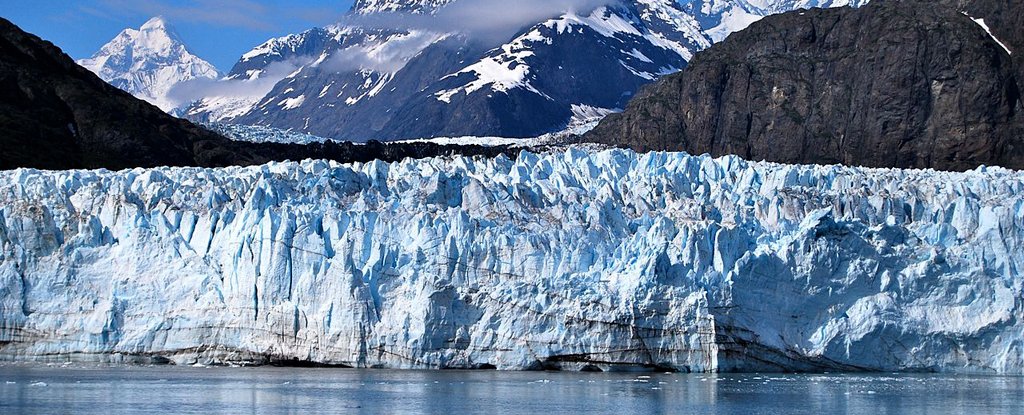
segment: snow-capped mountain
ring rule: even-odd
[[[219,85],[224,87],[205,92],[204,96],[198,98],[184,112],[187,117],[201,122],[217,122],[231,120],[244,115],[252,110],[279,82],[288,77],[294,77],[302,66],[311,62],[314,56],[322,55],[324,50],[335,50],[341,48],[346,39],[342,31],[335,27],[325,29],[316,28],[303,32],[269,40],[243,55]]]
[[[270,65],[288,62],[299,68],[286,74],[264,98],[243,103],[215,98],[200,101],[189,110],[189,116],[201,120],[263,125],[299,130],[323,136],[357,140],[476,135],[509,136],[533,136],[560,129],[582,114],[602,113],[622,107],[636,90],[660,75],[681,69],[693,54],[711,44],[695,20],[678,9],[671,0],[630,0],[620,5],[592,8],[576,12],[561,12],[518,31],[497,47],[480,41],[470,30],[443,31],[439,27],[371,28],[358,25],[339,25],[272,40],[244,55],[230,75],[240,80],[262,75]],[[367,2],[357,3],[351,14],[358,17],[396,11],[431,14],[442,20],[453,2]],[[245,108],[249,111],[223,111],[223,107]]]
[[[451,157],[345,165],[319,161],[273,164],[251,168],[49,172],[21,170],[0,173],[0,359],[110,359],[118,362],[237,363],[293,360],[370,367],[415,368],[650,368],[685,371],[937,371],[1024,374],[1024,276],[1024,173],[986,167],[968,173],[773,164],[675,153],[587,152],[571,149],[563,153],[492,158]]]
[[[814,8],[845,7],[843,6],[858,7],[866,4],[871,0],[678,0],[684,11],[697,18],[709,37],[716,42],[723,40],[729,35],[745,28],[754,22],[766,16],[799,9]]]
[[[122,32],[92,57],[78,61],[80,65],[90,70],[111,84],[159,107],[165,111],[170,111],[185,103],[179,102],[168,94],[180,82],[198,79],[215,79],[220,76],[218,71],[213,65],[191,53],[178,36],[162,17],[156,17],[146,22],[139,30],[127,29]]]
[[[260,84],[243,97],[211,95],[189,108],[188,116],[197,120],[271,126],[324,136],[357,141],[369,139],[391,140],[443,136],[484,136],[529,137],[560,130],[584,114],[606,113],[622,109],[638,89],[659,77],[683,69],[692,56],[740,25],[736,21],[802,7],[848,5],[846,0],[737,0],[733,2],[658,0],[627,0],[576,9],[554,9],[550,14],[518,26],[499,42],[481,41],[480,28],[460,21],[484,0],[368,0],[357,2],[345,23],[272,40],[244,55],[229,75],[234,82]]]

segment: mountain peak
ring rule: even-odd
[[[179,83],[199,78],[219,78],[219,72],[213,65],[191,53],[180,38],[173,31],[163,17],[158,16],[149,20],[138,29],[125,29],[90,58],[77,62],[110,83],[169,112],[182,103],[177,102],[168,96],[172,88]]]
[[[147,22],[139,29],[143,31],[150,30],[168,30],[168,25],[166,21],[163,16],[156,16],[147,21]]]

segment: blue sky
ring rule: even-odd
[[[162,15],[171,24],[193,52],[217,66],[222,71],[228,71],[240,55],[269,38],[297,32],[338,21],[351,6],[352,0],[0,0],[0,15],[28,31],[54,43],[76,59],[88,57],[128,26],[136,28],[153,16]]]

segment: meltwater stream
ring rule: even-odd
[[[419,414],[510,413],[581,413],[806,414],[847,413],[872,414],[1024,414],[1024,378],[934,375],[858,375],[840,374],[806,375],[755,374],[735,375],[464,371],[402,371],[345,369],[146,367],[72,367],[11,365],[0,367],[0,414],[228,413],[232,414],[387,413]]]

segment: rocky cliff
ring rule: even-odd
[[[842,164],[884,167],[910,167],[961,170],[984,164],[1024,168],[1024,118],[1021,101],[1021,79],[1010,52],[1019,40],[1020,7],[1007,4],[1000,10],[997,1],[968,3],[967,15],[960,4],[939,5],[933,2],[883,0],[858,8],[799,11],[766,18],[696,56],[687,70],[665,78],[638,94],[623,114],[610,116],[584,139],[646,150],[655,149],[684,150],[692,153],[733,154],[750,159],[795,163]]]

